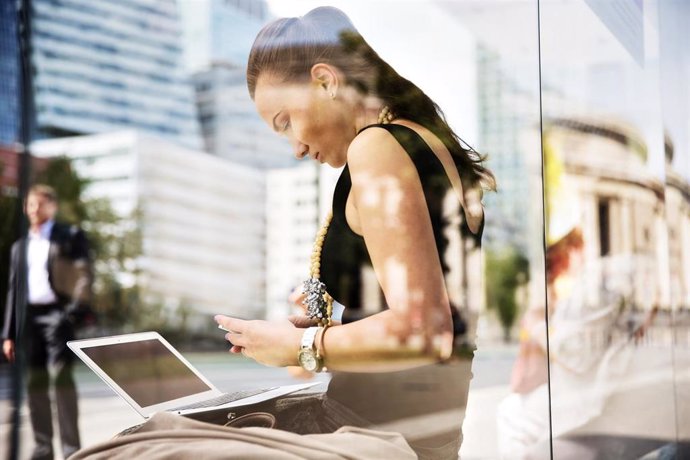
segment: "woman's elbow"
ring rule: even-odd
[[[407,318],[403,321],[405,326],[397,331],[402,342],[405,343],[406,347],[426,360],[435,362],[447,360],[451,356],[453,349],[453,337],[452,320],[450,315],[435,315],[432,317],[427,316],[421,321],[416,321],[412,318]]]

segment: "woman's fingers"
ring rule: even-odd
[[[240,347],[245,349],[248,345],[247,337],[237,333],[226,333],[225,338],[231,345]]]
[[[220,329],[227,331],[225,338],[231,345],[230,352],[233,353],[242,353],[247,345],[247,341],[246,336],[243,336],[242,332],[246,330],[246,325],[247,321],[229,317],[222,315],[217,315],[213,318],[217,323]]]
[[[223,315],[215,315],[214,319],[220,328],[228,332],[232,332],[241,333],[245,331],[247,321],[245,320],[234,318]]]
[[[220,315],[216,315],[214,319],[220,327],[229,329],[224,338],[230,343],[230,353],[239,353],[260,363],[272,366],[279,366],[294,365],[299,342],[302,332],[288,321],[241,320]]]
[[[296,327],[301,328],[306,328],[311,326],[315,326],[317,324],[317,320],[303,315],[293,315],[288,317],[289,321]]]
[[[288,301],[297,307],[301,309],[306,312],[306,305],[305,307],[304,302],[306,295],[302,290],[302,285],[296,287],[288,297]]]

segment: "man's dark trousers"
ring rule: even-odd
[[[53,431],[51,404],[49,393],[51,380],[54,381],[57,411],[63,454],[65,458],[80,448],[78,421],[77,395],[72,373],[73,355],[65,343],[74,338],[73,326],[67,318],[63,306],[59,304],[50,305],[27,305],[27,325],[28,376],[27,395],[36,446],[32,459],[53,459],[52,443]]]

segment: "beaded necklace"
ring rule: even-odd
[[[326,217],[322,226],[316,236],[313,247],[310,264],[310,271],[309,278],[304,281],[302,293],[306,294],[304,304],[307,308],[307,316],[316,320],[319,326],[327,327],[331,325],[333,299],[326,290],[326,285],[320,279],[320,263],[323,244],[333,215],[331,210]],[[389,107],[385,105],[380,112],[377,120],[378,124],[389,124],[395,117]]]

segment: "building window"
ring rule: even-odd
[[[600,198],[598,204],[598,213],[600,254],[602,257],[610,254],[611,247],[610,240],[610,200],[606,198]]]

